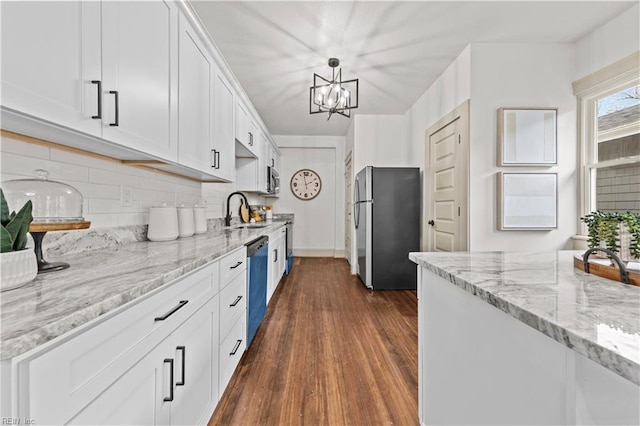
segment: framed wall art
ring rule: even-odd
[[[546,230],[557,229],[558,204],[557,195],[558,190],[557,173],[514,173],[500,172],[497,177],[498,183],[498,216],[497,221],[499,230]]]
[[[498,154],[498,166],[548,166],[557,164],[557,108],[505,108],[498,108],[497,124]]]

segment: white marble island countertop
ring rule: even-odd
[[[577,251],[560,251],[538,253],[508,252],[410,253],[409,257],[412,261],[551,338],[634,383],[640,386],[640,287],[619,283],[574,269],[573,258]]]
[[[2,293],[0,307],[1,313],[0,354],[2,359],[8,359],[26,352],[135,299],[204,265],[213,260],[242,246],[258,237],[285,226],[285,222],[275,222],[262,228],[224,228],[186,238],[165,242],[139,242],[57,258],[49,258],[48,261],[65,261],[71,264],[70,268],[62,271],[40,275],[32,282],[24,287]]]

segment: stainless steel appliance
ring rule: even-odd
[[[268,251],[268,237],[263,236],[247,244],[247,297],[247,348],[249,347],[263,319],[266,312],[267,277]]]
[[[280,181],[278,172],[272,167],[268,165],[267,170],[267,192],[272,195],[279,194],[280,186]]]
[[[408,258],[409,252],[420,250],[420,210],[421,206],[420,173],[418,168],[383,168],[367,166],[357,174],[354,187],[354,222],[356,230],[357,263],[357,273],[364,284],[369,288],[375,290],[384,290],[416,289],[417,272],[415,265]]]

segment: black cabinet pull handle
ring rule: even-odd
[[[91,118],[94,119],[101,119],[102,117],[102,84],[101,80],[92,80],[91,83],[97,85],[97,91],[98,95],[97,102],[97,115],[92,116]]]
[[[169,397],[164,397],[163,401],[167,402],[170,402],[174,400],[174,389],[173,385],[174,381],[174,360],[169,358],[165,358],[167,359],[164,359],[164,363],[169,363],[170,367],[170,388]]]
[[[216,169],[220,169],[220,151],[215,150],[217,151],[215,152],[216,164]]]
[[[277,262],[278,258],[278,251],[276,248],[274,251],[275,256],[274,261],[274,263]]]
[[[231,304],[228,306],[232,307],[235,307],[239,302],[242,298],[242,296],[237,296],[236,300]]]
[[[235,355],[239,348],[242,342],[242,340],[237,340],[237,341],[230,355],[231,356]]]
[[[188,300],[182,300],[182,301],[168,312],[162,316],[161,317],[157,317],[153,320],[155,321],[164,321],[188,303]]]
[[[216,168],[216,151],[215,149],[211,149],[211,166],[212,168]]]
[[[238,261],[235,265],[230,267],[230,269],[235,269],[240,266],[243,262],[242,261]]]
[[[114,123],[111,123],[108,125],[113,126],[119,126],[119,95],[118,91],[109,91],[110,94],[114,94],[115,96],[115,119]]]
[[[177,346],[176,348],[177,350],[182,352],[182,356],[181,375],[181,381],[179,382],[175,382],[176,386],[184,386],[185,384],[186,354],[186,350],[185,346]]]
[[[252,133],[250,132],[248,132],[249,139],[248,143],[251,147],[253,144],[253,140]]]
[[[272,167],[275,167],[275,160],[273,159],[271,159],[272,165]]]

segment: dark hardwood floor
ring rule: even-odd
[[[284,278],[272,299],[265,318],[250,348],[245,354],[208,425],[418,425],[417,406],[417,303],[415,291],[368,291],[356,277],[350,275],[347,260],[328,258],[296,258],[292,273]]]

